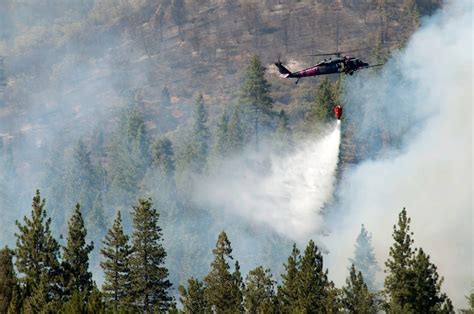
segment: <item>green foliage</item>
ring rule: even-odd
[[[278,117],[277,127],[274,136],[274,147],[275,151],[280,152],[287,152],[292,144],[291,133],[288,123],[288,118],[284,110],[281,110]]]
[[[350,263],[355,266],[356,270],[361,272],[368,287],[370,291],[376,291],[375,276],[377,272],[380,268],[378,267],[374,251],[371,243],[372,237],[368,232],[364,226],[362,225],[360,233],[357,238],[356,241],[354,253],[354,258],[349,259]]]
[[[413,233],[410,232],[410,220],[404,207],[402,211],[399,215],[398,226],[394,226],[393,237],[395,241],[390,250],[390,256],[386,263],[388,273],[385,279],[385,289],[389,299],[388,312],[392,313],[400,312],[413,313],[426,312],[449,311],[452,307],[452,303],[446,295],[440,292],[442,281],[436,271],[436,266],[430,263],[429,258],[421,248],[416,255],[412,247],[413,241],[412,237]]]
[[[118,308],[126,305],[129,301],[130,291],[131,287],[129,269],[129,261],[132,250],[129,244],[129,238],[123,231],[121,215],[120,211],[118,211],[112,226],[108,231],[103,241],[104,246],[101,250],[104,259],[100,264],[104,272],[105,279],[102,288],[104,298],[117,313]]]
[[[179,291],[181,296],[180,301],[183,306],[183,312],[187,314],[200,313],[211,313],[211,307],[207,302],[205,296],[205,289],[204,283],[192,277],[188,281],[188,286],[187,290],[183,285],[179,286]]]
[[[446,305],[451,303],[451,302],[446,295],[440,292],[443,279],[439,277],[436,266],[430,262],[429,256],[424,253],[423,249],[420,248],[414,258],[412,267],[414,276],[412,291],[413,297],[413,303],[412,307],[415,313],[430,312],[440,312]]]
[[[172,143],[167,137],[156,140],[151,146],[151,150],[152,162],[154,166],[158,167],[162,175],[163,175],[167,178],[173,178],[175,170],[174,156],[174,152]]]
[[[298,275],[298,285],[297,289],[298,297],[296,311],[307,313],[322,311],[326,306],[329,282],[327,278],[327,270],[324,272],[323,265],[323,258],[321,253],[318,249],[314,242],[310,240],[301,259],[300,268]]]
[[[459,311],[463,314],[474,314],[474,290],[471,290],[470,294],[467,297],[466,295],[466,300],[467,298],[469,308],[466,309],[462,309]]]
[[[412,248],[413,241],[411,237],[413,233],[410,233],[410,218],[408,218],[404,207],[402,211],[399,215],[398,226],[394,226],[393,237],[395,241],[390,250],[390,257],[385,264],[387,268],[388,273],[385,279],[385,287],[390,299],[391,306],[398,305],[401,310],[410,311],[414,310],[411,307],[412,295],[409,288],[413,282],[413,274],[411,269],[414,252]]]
[[[239,102],[244,108],[246,116],[246,121],[249,125],[247,129],[251,129],[255,135],[257,150],[259,143],[259,132],[261,132],[261,126],[269,127],[273,113],[272,109],[273,105],[273,101],[270,95],[270,84],[265,78],[265,68],[258,56],[254,56],[250,62],[244,73],[244,80],[240,87],[240,95]]]
[[[12,258],[13,252],[7,247],[0,250],[0,313],[6,313],[8,309],[13,296],[14,291],[17,285],[17,280],[15,271],[13,265]]]
[[[219,234],[215,249],[213,249],[214,260],[211,264],[211,270],[204,280],[206,284],[205,296],[207,301],[216,313],[242,312],[242,296],[241,287],[239,282],[240,272],[238,268],[238,262],[234,273],[229,272],[230,268],[228,261],[233,259],[231,254],[232,252],[231,244],[227,237],[226,233],[223,231]]]
[[[320,82],[316,96],[308,111],[306,115],[308,120],[313,123],[325,123],[329,121],[332,116],[332,111],[335,104],[336,98],[334,94],[334,89],[332,84],[330,80],[326,77]]]
[[[217,125],[216,138],[217,136],[215,147],[215,152],[218,157],[221,158],[228,156],[229,152],[229,136],[228,132],[229,124],[229,119],[225,111],[221,116]]]
[[[142,114],[135,107],[124,110],[120,118],[119,127],[113,136],[108,151],[109,162],[108,163],[108,178],[110,186],[111,195],[110,196],[112,200],[122,205],[125,204],[136,195],[140,181],[143,177],[150,162],[148,153],[149,149],[149,143]]]
[[[103,301],[101,292],[94,285],[94,287],[89,296],[86,308],[87,313],[90,314],[101,314],[105,313],[105,304]]]
[[[93,243],[87,244],[86,241],[87,231],[82,217],[80,205],[77,204],[68,225],[68,229],[67,244],[64,248],[63,264],[66,293],[73,295],[75,293],[80,293],[86,300],[93,287],[92,274],[89,270],[89,255],[94,247]]]
[[[202,94],[199,94],[196,100],[196,105],[194,114],[193,119],[193,125],[192,129],[193,133],[192,140],[192,150],[193,154],[192,159],[192,169],[197,173],[201,173],[203,170],[205,168],[209,151],[209,141],[210,135],[209,130],[207,126],[207,111],[204,105],[204,102]]]
[[[53,237],[50,229],[51,219],[46,217],[45,200],[41,198],[39,190],[37,190],[32,203],[31,219],[25,216],[23,220],[25,224],[16,223],[20,231],[15,235],[17,238],[15,253],[17,270],[25,276],[19,279],[24,288],[27,308],[35,312],[39,312],[54,306],[61,296],[61,287],[60,283],[61,271],[58,259],[60,247],[58,243]]]
[[[351,313],[375,313],[378,311],[376,303],[375,295],[369,291],[368,287],[364,281],[361,271],[356,272],[356,268],[353,263],[350,269],[350,274],[346,281],[346,286],[342,288],[342,303],[345,309]]]
[[[240,109],[236,108],[233,113],[230,119],[227,132],[229,153],[234,154],[241,152],[244,146],[244,134],[240,117],[239,110]]]
[[[135,306],[141,310],[147,312],[153,309],[164,311],[168,308],[173,298],[167,295],[171,284],[168,279],[168,270],[164,265],[166,256],[166,252],[162,244],[162,235],[161,228],[158,224],[159,215],[156,209],[152,208],[152,203],[151,199],[140,199],[137,205],[133,207],[133,220],[132,251],[130,263],[131,291]]]
[[[301,258],[300,253],[298,249],[294,243],[291,254],[288,258],[287,262],[284,266],[287,273],[281,275],[282,277],[282,285],[278,287],[278,300],[280,304],[280,309],[284,312],[290,313],[292,309],[296,308],[298,300],[298,273],[300,268],[301,262]]]
[[[244,302],[246,313],[276,313],[276,297],[274,291],[274,286],[276,282],[273,280],[269,269],[264,269],[261,265],[253,270],[250,271],[246,278],[244,294]]]
[[[91,209],[96,198],[97,192],[99,189],[99,185],[98,176],[92,163],[90,153],[82,140],[79,140],[73,149],[70,159],[66,168],[66,179],[64,183],[65,187],[65,193],[66,201],[64,205],[68,208],[72,208],[76,203],[80,203],[86,211],[85,217],[87,216],[87,212]]]

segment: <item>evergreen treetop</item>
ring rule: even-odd
[[[350,263],[356,268],[356,270],[361,272],[367,285],[371,291],[375,291],[376,287],[375,282],[375,276],[377,272],[380,268],[378,267],[374,251],[371,242],[372,236],[367,230],[363,224],[361,230],[358,236],[357,236],[354,253],[354,258],[349,259]]]
[[[63,261],[64,275],[66,284],[65,285],[67,292],[71,294],[75,292],[83,293],[84,291],[87,297],[93,287],[92,274],[89,270],[89,255],[92,251],[94,247],[93,243],[87,244],[86,241],[87,231],[84,225],[80,206],[78,203],[75,207],[74,212],[69,222],[68,227],[67,245],[64,248]]]
[[[26,303],[31,310],[36,311],[41,310],[50,303],[57,302],[61,296],[61,271],[59,261],[60,251],[60,247],[58,243],[54,238],[50,229],[51,219],[46,216],[45,200],[41,198],[39,190],[37,190],[32,202],[32,207],[31,218],[24,216],[24,225],[16,221],[19,231],[16,235],[17,239],[15,254],[16,260],[15,264],[18,271],[25,275],[19,278],[25,293]]]
[[[342,288],[342,303],[345,309],[351,313],[376,313],[378,309],[377,309],[375,297],[369,290],[367,285],[365,284],[362,273],[360,271],[356,271],[356,268],[353,264],[350,269],[350,274],[346,281],[346,286]]]
[[[128,235],[124,234],[122,223],[121,214],[118,210],[113,224],[105,236],[103,241],[104,247],[100,250],[104,258],[100,265],[104,271],[104,282],[102,289],[105,299],[111,304],[116,312],[120,306],[125,306],[130,301],[129,298],[131,286],[130,284],[129,261],[132,250],[131,246],[129,244],[129,239]]]
[[[147,313],[152,310],[164,311],[168,309],[173,299],[167,294],[171,284],[168,279],[168,270],[164,265],[166,256],[166,252],[163,246],[162,231],[161,227],[158,225],[159,215],[156,209],[152,208],[152,203],[151,199],[140,199],[137,205],[133,206],[133,222],[132,251],[130,263],[131,291],[135,306]]]
[[[207,302],[211,305],[213,310],[217,313],[240,312],[242,309],[242,298],[241,289],[238,277],[240,277],[240,272],[237,263],[235,273],[231,273],[228,261],[232,259],[232,251],[231,244],[225,232],[223,231],[219,234],[216,246],[213,250],[214,259],[211,265],[211,270],[204,280],[206,284],[206,289],[205,294]]]

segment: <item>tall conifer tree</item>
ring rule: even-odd
[[[250,271],[246,278],[244,294],[244,299],[245,309],[247,313],[272,313],[276,312],[276,299],[274,291],[274,286],[276,282],[273,280],[269,269],[264,269],[261,265],[253,270]]]
[[[298,285],[297,289],[298,293],[297,311],[308,313],[323,311],[326,307],[329,283],[327,276],[327,270],[323,270],[323,258],[321,253],[318,249],[314,242],[310,240],[301,259],[300,270],[298,273]]]
[[[287,273],[281,275],[282,277],[282,285],[278,287],[278,300],[280,309],[284,312],[291,312],[291,310],[297,307],[298,297],[298,275],[301,263],[301,258],[300,253],[298,249],[294,243],[291,254],[288,258],[287,262],[284,266]]]
[[[217,125],[216,139],[215,150],[216,155],[220,158],[223,158],[227,156],[229,152],[229,138],[228,133],[229,123],[229,119],[226,113],[224,112],[221,116]]]
[[[108,231],[103,241],[104,247],[100,250],[104,258],[100,265],[104,271],[104,282],[102,289],[105,298],[109,304],[111,304],[116,313],[119,307],[126,307],[130,300],[130,292],[131,286],[130,282],[129,261],[131,252],[131,247],[129,244],[129,238],[123,231],[121,215],[120,211],[118,211],[112,226]]]
[[[385,264],[387,268],[387,275],[385,279],[385,289],[389,296],[390,306],[393,309],[404,311],[412,311],[411,305],[414,297],[410,288],[413,286],[413,273],[411,269],[413,259],[414,251],[412,247],[413,241],[409,225],[411,220],[408,216],[404,207],[402,211],[399,215],[398,224],[393,227],[393,238],[395,242],[390,249],[389,253],[390,257]]]
[[[362,273],[360,271],[356,271],[356,268],[353,264],[350,269],[350,274],[346,281],[346,286],[342,288],[342,302],[343,306],[348,312],[353,313],[377,313],[376,301],[374,296],[369,290],[367,285],[365,284]]]
[[[395,241],[390,250],[390,256],[386,263],[387,270],[388,274],[385,279],[385,290],[389,297],[388,310],[391,312],[424,313],[439,312],[448,313],[452,312],[452,301],[443,293],[441,293],[441,286],[443,279],[438,276],[436,266],[430,262],[429,256],[424,253],[423,249],[412,249],[413,240],[409,225],[411,221],[407,214],[406,210],[404,207],[402,211],[399,215],[398,225],[394,227],[393,237]]]
[[[242,127],[240,116],[238,107],[236,108],[233,113],[230,119],[227,132],[228,141],[229,153],[237,153],[241,152],[244,146],[244,133]]]
[[[12,257],[13,252],[7,247],[0,250],[0,313],[7,313],[12,297],[17,285],[17,280],[15,271],[13,266]]]
[[[133,207],[133,220],[132,253],[130,261],[131,288],[135,306],[146,313],[153,311],[166,311],[170,306],[172,299],[167,293],[171,285],[168,279],[168,269],[164,266],[166,255],[167,255],[162,243],[162,230],[158,223],[159,215],[156,209],[152,208],[152,203],[151,199],[140,199],[137,205]]]
[[[368,232],[364,225],[362,225],[361,230],[356,240],[355,248],[354,253],[354,258],[349,260],[351,264],[355,265],[356,270],[361,272],[365,281],[367,285],[371,291],[376,291],[375,278],[376,273],[379,269],[373,249],[371,241],[372,237]]]
[[[191,277],[188,281],[188,286],[187,290],[184,286],[179,286],[180,297],[180,301],[183,306],[183,311],[185,314],[202,313],[211,313],[211,308],[206,300],[205,295],[205,289],[204,283],[195,278]]]
[[[192,145],[193,156],[192,159],[192,169],[197,173],[201,173],[205,168],[209,152],[209,140],[210,136],[209,131],[207,124],[208,115],[204,103],[203,95],[200,93],[196,99],[195,109],[193,119],[193,127],[192,129],[193,133],[191,146]]]
[[[61,277],[61,271],[59,261],[59,251],[60,247],[57,241],[53,237],[50,229],[51,219],[46,216],[45,200],[41,198],[39,190],[37,190],[32,203],[31,219],[25,216],[23,220],[24,225],[17,221],[19,232],[16,234],[17,240],[15,252],[17,270],[25,276],[20,278],[20,282],[23,288],[23,293],[26,298],[25,303],[28,310],[35,312],[40,312],[48,308],[51,310],[57,306],[62,294]]]
[[[87,244],[86,241],[87,231],[84,225],[80,205],[77,204],[68,225],[68,229],[67,244],[64,248],[63,264],[65,283],[66,292],[72,295],[74,292],[83,293],[87,297],[93,287],[92,274],[89,270],[89,255],[94,247],[93,243]]]
[[[324,78],[319,85],[317,93],[313,103],[309,110],[308,115],[310,122],[321,122],[323,123],[328,122],[332,114],[332,110],[334,105],[335,100],[332,83],[328,78]]]
[[[145,174],[145,172],[150,163],[149,152],[149,141],[145,126],[143,116],[136,105],[123,111],[120,118],[119,127],[113,136],[108,151],[108,174],[110,185],[111,199],[117,203],[125,204],[137,194],[139,182]]]
[[[271,120],[273,112],[272,113],[273,101],[270,95],[270,85],[264,76],[265,72],[265,68],[258,56],[254,56],[250,62],[244,73],[244,80],[240,88],[240,97],[239,102],[247,109],[246,114],[251,127],[252,126],[255,137],[255,141],[257,150],[259,145],[259,134],[262,133],[262,126],[268,126]]]
[[[229,260],[233,259],[231,254],[232,252],[231,244],[225,232],[223,231],[219,234],[215,249],[213,248],[214,260],[211,264],[211,272],[205,277],[206,289],[205,295],[207,302],[211,305],[213,310],[217,313],[234,313],[242,311],[242,298],[241,289],[238,278],[241,274],[237,268],[235,273],[230,272]]]

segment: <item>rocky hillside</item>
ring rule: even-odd
[[[133,97],[143,103],[150,130],[157,133],[173,131],[189,114],[194,95],[199,92],[203,93],[211,114],[222,111],[225,106],[235,102],[243,69],[252,55],[258,54],[268,66],[268,77],[272,84],[276,108],[286,107],[290,114],[298,114],[301,102],[309,99],[318,79],[310,79],[295,87],[293,83],[280,80],[271,65],[279,56],[293,68],[310,65],[319,58],[303,56],[321,51],[348,50],[374,46],[379,41],[385,49],[400,45],[406,38],[411,28],[408,9],[414,1],[372,0],[268,0],[264,1],[232,0],[76,0],[67,2],[52,0],[39,2],[27,0],[2,0],[0,53],[4,86],[1,93],[0,114],[0,135],[7,140],[19,134],[36,130],[38,134],[53,126],[60,128],[73,125],[90,129],[91,124],[102,123],[100,117],[110,122],[114,112]],[[437,0],[420,0],[417,5],[421,12],[427,13],[437,6]],[[358,54],[370,59],[372,52],[368,50]],[[162,94],[165,87],[169,90],[169,99]]]

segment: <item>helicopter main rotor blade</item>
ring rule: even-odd
[[[339,55],[347,53],[355,52],[360,51],[367,50],[370,48],[360,48],[362,49],[357,49],[345,51],[334,52],[328,53],[322,53],[316,54],[306,55],[307,57],[312,56],[326,56],[335,55]]]
[[[382,66],[385,64],[378,64],[374,65],[370,65],[363,68],[368,68]]]

